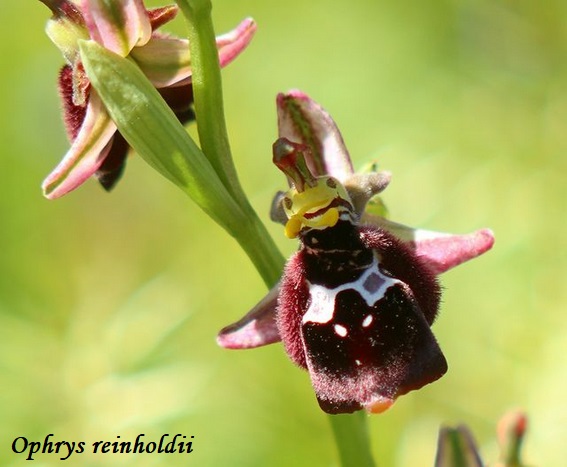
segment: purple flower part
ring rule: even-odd
[[[80,5],[91,38],[107,49],[124,57],[136,46],[142,46],[150,40],[152,29],[148,14],[141,0],[127,0],[110,2],[103,0],[83,0]]]
[[[150,41],[144,45],[133,49],[130,55],[156,88],[173,87],[189,84],[191,76],[191,59],[188,40],[154,32]],[[256,23],[250,18],[246,18],[233,30],[216,38],[220,66],[224,67],[233,61],[247,46],[251,40],[256,30]]]
[[[71,0],[39,0],[43,3],[53,12],[54,18],[66,18],[76,24],[80,25],[84,25],[84,19],[80,11],[78,6]]]
[[[424,259],[429,268],[436,274],[440,274],[469,260],[477,257],[491,249],[494,243],[494,235],[490,229],[481,229],[471,233],[463,235],[439,234],[435,237],[425,238],[427,237],[408,243],[413,247],[420,258]]]
[[[96,93],[91,89],[84,119],[76,138],[68,152],[57,166],[44,181],[42,185],[45,196],[49,199],[54,199],[63,195],[81,185],[99,169],[111,148],[112,140],[117,128],[106,111],[104,105]]]
[[[124,172],[129,146],[127,142],[119,132],[115,132],[110,149],[107,154],[102,163],[97,170],[94,175],[97,180],[106,191],[112,190]]]
[[[75,82],[80,80],[76,79],[78,73],[69,65],[64,65],[59,74],[58,84],[60,99],[63,110],[64,122],[65,128],[69,142],[72,142],[77,136],[85,118],[87,109],[86,102],[76,103],[77,100],[87,99],[90,89],[90,83],[85,79],[86,86],[79,91],[75,89]],[[81,99],[76,99],[76,94],[81,94]]]
[[[278,130],[280,138],[286,138],[291,141],[303,144],[310,148],[310,155],[306,157],[307,165],[314,176],[330,175],[344,183],[353,172],[353,167],[347,150],[340,132],[330,115],[318,104],[301,91],[293,90],[286,93],[280,93],[277,97]]]
[[[268,292],[268,293],[254,308],[239,321],[224,328],[220,331],[217,337],[217,343],[222,347],[229,349],[245,349],[254,348],[274,343],[281,341],[276,322],[276,313],[277,303],[280,287],[279,283]]]
[[[177,5],[167,5],[169,6],[159,7],[147,10],[148,17],[151,25],[152,31],[153,34],[158,28],[167,23],[175,18],[179,11]]]
[[[221,35],[216,38],[216,44],[219,51],[219,63],[222,68],[230,63],[247,47],[255,33],[257,28],[255,21],[250,17],[244,19],[236,28],[226,33]]]
[[[416,229],[390,221],[381,217],[364,214],[363,223],[380,227],[390,232],[416,252],[419,257],[424,261],[432,272],[438,275],[447,271],[467,261],[477,257],[491,249],[494,243],[494,235],[490,229],[481,229],[468,234],[460,235],[430,231],[421,229]]]

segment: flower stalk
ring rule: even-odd
[[[225,188],[238,204],[246,221],[228,233],[233,235],[251,259],[268,287],[272,287],[278,280],[285,260],[252,207],[240,184],[232,158],[224,114],[221,73],[211,14],[212,6],[210,0],[200,0],[192,1],[180,0],[176,2],[187,20],[189,41],[192,60],[192,79],[195,113],[198,124],[198,133],[202,152],[206,156]]]
[[[373,467],[375,464],[371,452],[367,421],[368,415],[360,411],[352,414],[347,414],[328,416],[338,448],[340,461],[343,467]]]
[[[228,190],[237,198],[242,199],[246,198],[240,186],[232,159],[224,114],[221,77],[218,56],[216,50],[214,30],[210,13],[212,7],[209,1],[192,1],[180,0],[176,2],[187,19],[189,43],[192,63],[192,77],[195,113],[199,115],[198,132],[201,147],[203,152],[208,158]]]

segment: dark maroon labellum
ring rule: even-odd
[[[282,281],[278,309],[278,327],[287,352],[295,363],[308,370],[321,408],[330,414],[347,413],[362,409],[376,413],[388,409],[398,396],[419,388],[440,378],[447,371],[447,363],[430,329],[437,313],[440,297],[440,288],[434,274],[405,246],[390,234],[376,227],[360,227],[341,219],[336,225],[322,229],[303,229],[299,235],[302,247],[289,261]]]

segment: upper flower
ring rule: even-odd
[[[67,63],[60,72],[59,85],[67,134],[72,146],[60,163],[43,182],[43,189],[46,197],[52,199],[62,196],[82,184],[85,180],[94,174],[106,190],[112,188],[121,175],[129,145],[118,132],[96,91],[92,88],[83,68],[79,48],[79,40],[92,40],[118,55],[131,58],[158,90],[183,124],[192,119],[191,59],[187,40],[160,33],[157,29],[174,18],[178,11],[176,5],[146,10],[141,0],[80,0],[40,0],[52,10],[53,16],[47,23],[46,32],[62,53]],[[238,27],[217,39],[220,66],[228,64],[248,45],[256,29],[253,19],[245,19]]]

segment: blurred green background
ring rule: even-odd
[[[509,408],[525,408],[530,420],[525,459],[534,465],[563,465],[567,422],[566,228],[567,76],[567,4],[562,0],[484,0],[324,2],[316,1],[214,0],[214,17],[218,33],[231,29],[242,17],[251,15],[259,22],[258,34],[245,54],[223,72],[227,118],[236,164],[252,202],[265,221],[273,192],[284,187],[284,179],[271,164],[271,145],[276,136],[275,94],[298,87],[322,104],[336,119],[357,166],[375,158],[395,175],[384,197],[394,220],[431,229],[465,233],[481,227],[493,228],[497,241],[492,252],[443,276],[444,304],[434,330],[451,368],[441,381],[400,399],[390,412],[369,419],[374,455],[382,466],[431,466],[440,424],[468,423],[486,460],[496,460],[495,423]],[[266,292],[261,280],[236,243],[195,207],[184,195],[135,156],[130,158],[125,176],[111,195],[92,181],[65,198],[49,202],[41,196],[40,183],[67,150],[55,85],[62,57],[42,31],[50,12],[38,1],[2,2],[0,38],[0,170],[0,465],[27,465],[23,455],[12,454],[11,442],[20,435],[40,442],[48,433],[67,441],[132,440],[141,432],[151,441],[165,433],[195,436],[192,455],[71,455],[65,465],[337,466],[337,455],[327,419],[318,408],[306,373],[294,368],[278,345],[251,351],[226,351],[215,346],[216,331],[240,317]],[[270,224],[268,228],[286,256],[295,250],[296,242],[285,239],[280,225]],[[35,465],[60,465],[56,454],[37,455]],[[182,19],[169,29],[183,35]]]

